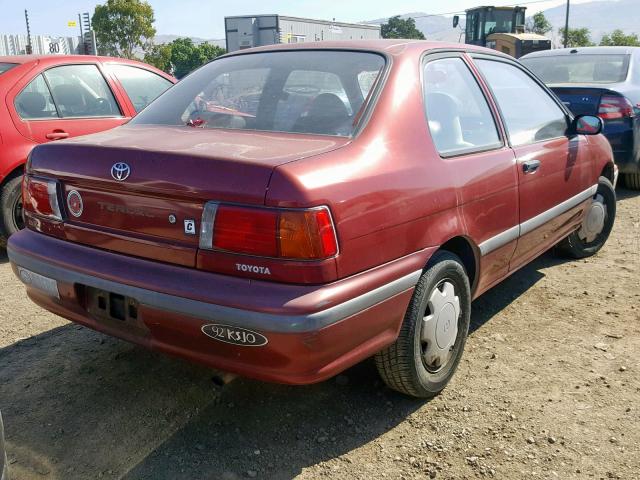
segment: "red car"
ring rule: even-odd
[[[420,398],[435,395],[448,383],[461,357],[469,326],[472,300],[553,246],[576,258],[594,255],[606,242],[614,221],[616,168],[599,117],[573,116],[539,80],[511,57],[481,47],[403,40],[269,46],[221,57],[189,75],[125,126],[94,135],[37,147],[31,154],[24,185],[26,230],[11,237],[8,250],[11,263],[33,301],[56,314],[111,335],[229,372],[268,381],[301,384],[321,381],[372,355],[383,379],[394,389]]]
[[[23,56],[0,56],[0,97],[5,106],[0,109],[0,242],[23,227],[20,187],[25,162],[29,153],[35,145],[55,140],[102,131],[123,124],[174,83],[175,79],[161,71],[143,63],[117,58],[82,56]]]

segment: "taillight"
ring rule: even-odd
[[[62,218],[58,198],[58,183],[53,180],[49,180],[30,177],[25,175],[23,179],[23,188],[22,192],[23,198],[23,207],[25,211],[34,213],[40,216],[62,221]]]
[[[609,96],[606,95],[601,98],[598,115],[601,119],[606,120],[619,119],[633,116],[634,112],[633,106],[628,99],[622,96]]]
[[[304,260],[316,260],[328,258],[337,254],[338,249],[335,231],[329,210],[324,206],[310,209],[288,209],[258,208],[219,204],[215,202],[210,202],[205,205],[201,225],[200,248],[235,253],[276,258]]]

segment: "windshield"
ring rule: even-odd
[[[2,74],[14,67],[18,65],[14,63],[4,63],[0,62],[0,74]]]
[[[606,54],[602,55],[590,54],[578,54],[572,55],[544,56],[520,59],[520,60],[547,84],[570,83],[580,84],[587,83],[614,83],[623,82],[626,78],[629,65],[629,55],[619,54]]]
[[[170,89],[132,120],[132,124],[186,125],[199,128],[223,128],[290,132],[346,136],[351,136],[360,117],[359,113],[385,64],[384,56],[362,52],[306,50],[246,54],[222,58],[202,67]]]

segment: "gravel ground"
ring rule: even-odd
[[[618,219],[610,241],[599,255],[583,261],[566,262],[548,253],[474,302],[471,334],[457,374],[443,394],[429,402],[410,400],[383,387],[370,360],[325,383],[306,387],[286,387],[239,379],[219,389],[213,382],[211,371],[121,342],[67,322],[30,304],[4,257],[0,258],[0,406],[5,419],[11,475],[15,479],[140,479],[337,478],[550,478],[640,478],[640,260],[640,194],[623,190],[619,192]]]

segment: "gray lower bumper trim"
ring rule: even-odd
[[[157,292],[108,280],[102,278],[65,269],[9,249],[9,258],[12,263],[58,281],[68,283],[78,283],[133,298],[147,306],[190,316],[204,320],[263,331],[290,333],[314,331],[342,320],[415,286],[422,272],[417,271],[407,275],[345,302],[324,310],[304,315],[279,315],[239,309]]]

